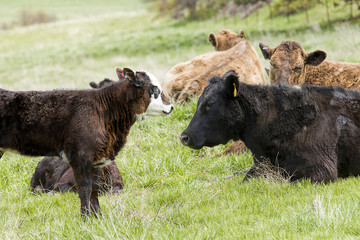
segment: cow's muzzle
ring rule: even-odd
[[[189,146],[190,138],[191,137],[187,134],[183,132],[180,136],[180,139],[183,145],[188,146]]]
[[[169,111],[167,111],[163,110],[163,113],[167,115],[168,114],[170,114],[173,110],[174,108],[172,104]]]

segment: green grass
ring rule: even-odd
[[[175,106],[174,112],[167,117],[150,119],[134,125],[128,138],[128,143],[115,159],[127,185],[121,194],[99,197],[104,217],[100,220],[91,219],[85,223],[80,219],[80,202],[76,194],[33,195],[29,189],[31,176],[40,158],[25,157],[8,152],[0,159],[0,230],[2,239],[360,239],[359,178],[344,179],[327,185],[313,184],[306,180],[297,184],[274,182],[264,179],[258,179],[241,184],[243,176],[223,179],[234,172],[247,170],[252,164],[251,155],[214,157],[226,146],[193,150],[180,145],[179,135],[187,126],[196,108],[196,98],[189,103]],[[207,41],[208,34],[226,28],[236,31],[245,30],[247,37],[260,55],[257,45],[261,41],[273,48],[285,39],[297,40],[309,52],[318,49],[325,50],[331,60],[360,62],[360,28],[358,24],[336,24],[330,28],[324,28],[322,22],[325,17],[320,7],[312,10],[309,25],[302,14],[292,17],[289,25],[282,16],[270,22],[266,7],[260,11],[258,23],[254,14],[247,20],[222,19],[181,24],[167,19],[154,20],[154,13],[148,13],[140,1],[122,1],[106,0],[102,6],[93,1],[56,1],[1,1],[0,19],[11,20],[23,4],[35,9],[57,9],[58,22],[9,30],[0,32],[0,88],[16,90],[67,88],[88,88],[89,81],[98,81],[106,77],[116,79],[115,67],[128,67],[148,70],[163,80],[166,72],[174,65],[213,49]],[[346,17],[347,11],[337,11],[338,18]],[[261,56],[264,67],[269,65]]]

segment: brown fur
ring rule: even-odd
[[[222,30],[216,35],[212,32],[209,36],[209,41],[214,47],[216,51],[222,51],[227,50],[231,48],[241,41],[244,40],[244,31],[240,31],[239,35],[235,33],[230,30]]]
[[[250,43],[242,38],[238,38],[237,41],[228,41],[236,45],[226,50],[206,53],[186,62],[178,64],[171,69],[167,73],[165,81],[162,84],[163,90],[176,101],[181,102],[186,101],[191,96],[200,95],[205,87],[209,84],[207,81],[210,77],[222,75],[230,69],[235,70],[239,76],[240,81],[250,84],[264,84],[265,81],[259,57]],[[218,42],[225,41],[227,34],[221,34],[221,32],[216,37]],[[218,46],[223,46],[223,43],[218,43]]]
[[[269,73],[271,83],[280,84],[301,84],[306,83],[314,85],[325,85],[340,86],[349,89],[360,89],[360,64],[353,63],[325,61],[326,53],[319,50],[309,53],[304,50],[299,43],[292,41],[284,41],[274,48],[270,48],[261,43],[259,45],[265,59],[269,59],[271,65]]]
[[[35,170],[31,180],[31,189],[35,192],[39,193],[56,191],[59,192],[68,192],[66,191],[76,192],[77,190],[74,176],[72,168],[71,169],[70,164],[58,158],[54,157],[44,157],[38,164]],[[99,194],[112,193],[118,193],[124,186],[123,180],[121,175],[115,162],[114,161],[109,164],[99,169]]]

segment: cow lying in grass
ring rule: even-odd
[[[197,150],[205,146],[213,146],[226,143],[231,139],[241,139],[251,151],[254,157],[254,164],[247,173],[244,180],[257,176],[257,168],[264,161],[270,161],[272,165],[280,167],[291,176],[290,181],[296,181],[303,178],[309,178],[313,182],[321,181],[326,183],[336,180],[340,177],[346,177],[360,174],[360,92],[339,88],[304,85],[300,88],[277,85],[250,85],[239,83],[238,78],[234,71],[229,71],[222,77],[214,77],[199,98],[196,111],[189,125],[180,137],[183,144]]]
[[[263,54],[264,58],[270,60],[270,66],[269,75],[271,83],[280,84],[301,84],[306,83],[314,85],[325,85],[340,86],[349,89],[360,89],[360,64],[354,63],[338,62],[326,61],[326,52],[318,50],[310,53],[308,53],[304,50],[299,43],[292,41],[284,41],[274,48],[270,48],[262,43],[258,44]]]
[[[222,75],[229,69],[234,69],[240,77],[240,80],[250,84],[264,84],[265,81],[259,57],[254,49],[248,41],[244,39],[244,35],[243,30],[239,35],[228,30],[222,30],[218,35],[210,34],[209,40],[217,51],[204,54],[196,57],[189,61],[183,63],[179,63],[168,71],[166,78],[162,83],[164,91],[177,102],[183,102],[192,96],[199,96],[207,85],[208,77]]]
[[[73,171],[69,163],[62,160],[56,157],[48,157],[43,158],[38,164],[32,177],[31,182],[31,188],[35,193],[52,192],[54,191],[59,192],[76,192],[77,190]],[[123,189],[124,185],[122,177],[114,160],[111,163],[99,169],[99,178],[98,182],[99,194],[114,193],[118,193]]]
[[[130,69],[126,68],[122,70],[117,68],[117,75],[124,80],[96,90],[66,90],[14,92],[0,89],[0,148],[15,150],[21,154],[33,156],[57,156],[69,162],[73,170],[76,184],[81,203],[81,216],[89,216],[91,210],[96,217],[101,213],[98,198],[98,184],[99,168],[111,162],[124,145],[131,127],[137,119],[141,119],[151,116],[169,114],[172,110],[172,105],[163,102],[157,81],[152,75],[141,71],[135,73]]]
[[[68,192],[66,191],[76,192],[76,186],[73,171],[69,163],[62,160],[56,157],[48,157],[43,158],[38,164],[33,174],[30,185],[32,190],[37,193],[58,191],[59,192]],[[103,194],[108,193],[118,193],[124,186],[122,177],[114,160],[113,162],[99,169],[99,193]],[[109,79],[105,79],[98,83],[90,82],[90,86],[95,89],[107,86],[115,81]]]

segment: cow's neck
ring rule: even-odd
[[[256,152],[262,154],[263,150],[264,143],[266,144],[272,140],[267,138],[264,134],[268,129],[274,121],[276,121],[278,110],[275,105],[278,100],[284,96],[275,96],[271,86],[260,86],[246,85],[243,87],[239,91],[239,103],[241,107],[244,112],[245,120],[245,126],[243,127],[244,131],[240,135],[240,139],[244,141],[247,147],[254,153]],[[285,98],[284,101],[288,101]]]
[[[119,83],[100,90],[98,96],[98,102],[100,107],[104,114],[104,119],[106,123],[116,122],[120,119],[125,120],[125,119],[132,123],[131,126],[135,122],[136,118],[135,117],[135,113],[132,111],[131,104],[134,100],[131,96],[135,93],[131,92],[134,90],[130,87],[127,87],[127,83]]]
[[[309,65],[305,65],[305,83],[306,83],[313,85],[319,85],[317,86],[324,85],[339,85],[337,84],[336,84],[336,80],[338,71],[337,70],[333,63],[328,61],[323,61],[320,65],[316,66]],[[333,81],[329,82],[330,78]]]
[[[131,127],[135,122],[136,118],[135,114],[130,106],[133,100],[128,97],[129,89],[124,85],[114,85],[109,88],[105,88],[99,91],[98,100],[99,108],[101,108],[100,114],[103,113],[103,115],[105,126],[108,130],[109,134],[108,139],[108,146],[111,147],[105,151],[111,151],[106,154],[108,158],[113,159],[123,146],[125,144],[127,135],[128,135]]]

